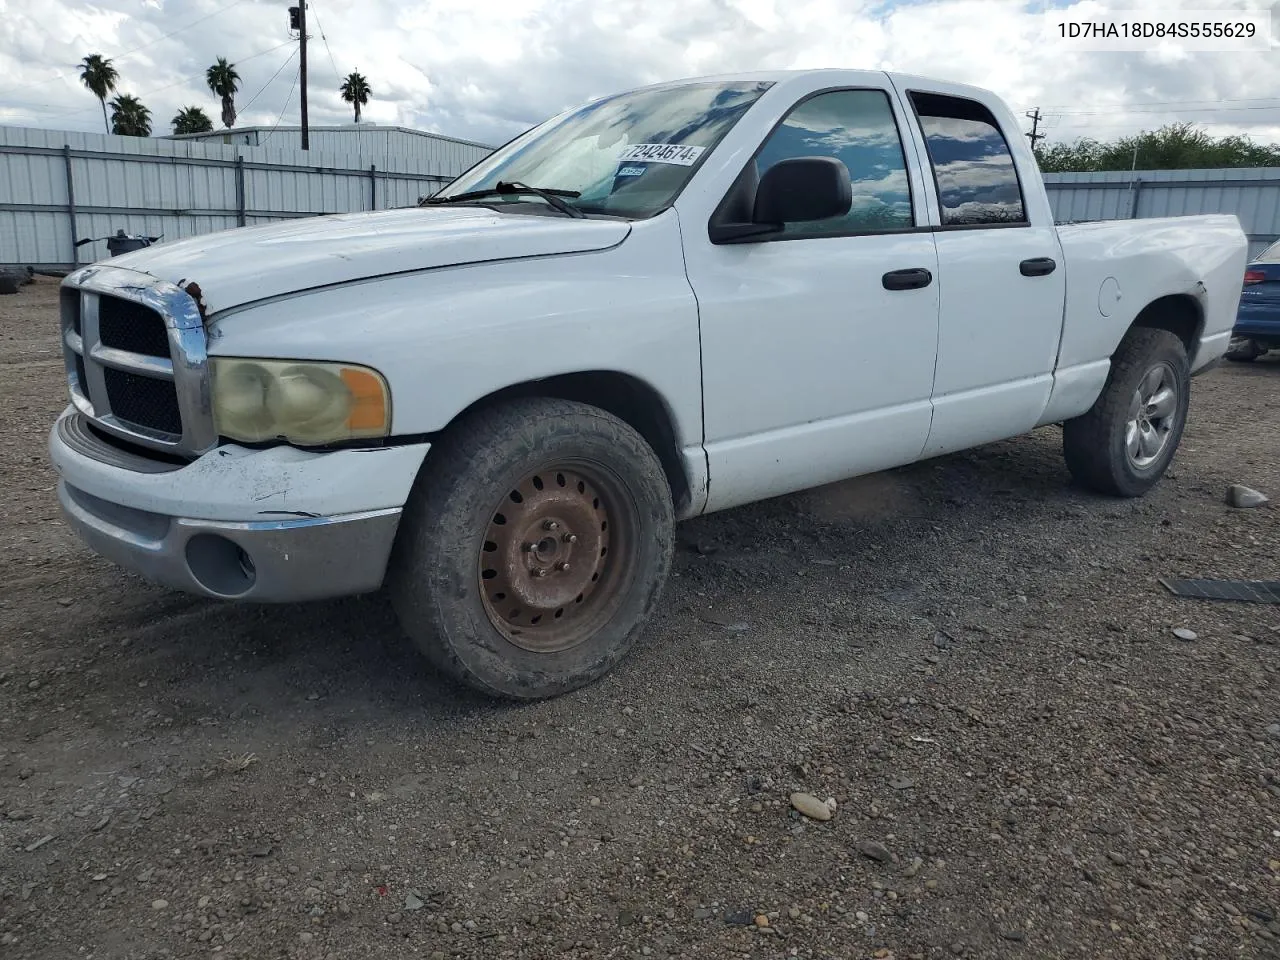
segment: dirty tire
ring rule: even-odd
[[[9,295],[18,293],[19,289],[25,282],[25,275],[21,275],[6,271],[0,271],[0,295]]]
[[[488,695],[519,700],[553,697],[581,687],[606,674],[629,652],[660,599],[670,569],[675,533],[670,488],[658,457],[639,433],[617,417],[587,404],[554,399],[521,399],[471,414],[450,428],[430,451],[407,503],[388,573],[389,594],[402,627],[439,671]],[[508,620],[519,606],[520,617]]]
[[[1063,448],[1068,469],[1077,482],[1094,491],[1120,497],[1140,497],[1162,477],[1177,450],[1185,426],[1190,394],[1189,365],[1185,345],[1172,333],[1158,329],[1132,327],[1113,355],[1111,369],[1102,393],[1088,412],[1063,424]],[[1136,406],[1135,398],[1146,378],[1159,368],[1177,393],[1167,435],[1159,452],[1148,463],[1138,463],[1128,452],[1127,434]]]

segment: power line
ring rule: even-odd
[[[1222,99],[1206,99],[1175,101],[1150,101],[1127,104],[1115,104],[1100,108],[1101,110],[1128,109],[1139,107],[1189,106],[1196,104],[1217,103],[1233,103],[1248,104],[1264,102],[1278,102],[1280,98],[1226,98]],[[1060,104],[1047,106],[1043,109],[1058,113],[1078,112],[1079,104]],[[1093,112],[1094,108],[1085,106],[1084,112]]]
[[[283,70],[293,59],[298,53],[297,49],[295,48],[267,82],[245,104],[238,109],[241,114],[245,113],[256,99],[270,86]]]
[[[122,54],[106,57],[114,63],[124,60],[145,49],[216,16],[246,1],[244,0],[232,0],[234,1],[204,16],[175,29],[166,34],[140,45]],[[58,80],[77,79],[60,73],[53,77],[25,84],[28,87],[42,86]],[[68,65],[61,65],[73,70],[79,69],[80,63]],[[31,21],[44,29],[39,23],[38,18]],[[52,38],[61,42],[58,38],[54,38],[49,34]],[[48,34],[48,30],[43,31]]]
[[[147,97],[187,82],[204,78],[204,72],[184,77],[165,85],[136,95],[140,98]],[[265,50],[260,51],[245,57],[234,59],[233,64],[237,65],[267,54],[292,43],[292,38]],[[56,119],[93,111],[98,108],[86,107],[46,115],[44,119]],[[28,104],[33,107],[49,106],[49,104]]]
[[[1148,113],[1247,112],[1280,109],[1280,98],[1257,98],[1253,100],[1186,101],[1151,102],[1134,104],[1118,103],[1095,107],[1040,107],[1047,115],[1068,116],[1095,116],[1112,115],[1119,112],[1137,114]],[[1226,104],[1240,104],[1234,106]]]
[[[1128,130],[1136,133],[1150,131],[1151,127],[1120,122],[1105,122],[1107,123],[1066,125],[1060,128],[1064,136],[1080,137],[1089,135],[1091,131],[1110,130]],[[1201,124],[1207,128],[1224,128],[1228,130],[1242,130],[1259,129],[1271,131],[1280,130],[1280,123],[1263,123],[1243,124],[1222,122]]]
[[[1134,133],[1149,132],[1152,128],[1129,122],[1108,121],[1104,122],[1073,124],[1065,124],[1060,127],[1060,140],[1071,140],[1091,137],[1096,134],[1101,135],[1106,131],[1121,131],[1121,133]],[[1275,131],[1280,128],[1280,122],[1267,123],[1255,121],[1247,124],[1227,122],[1208,122],[1200,124],[1203,128],[1224,129],[1230,131]],[[1262,134],[1269,137],[1269,133]]]
[[[334,70],[335,79],[341,82],[342,78],[330,48],[322,25],[319,20],[317,11],[313,2],[308,4],[311,11],[316,18],[316,23],[320,33],[328,55],[329,59]]]
[[[265,146],[280,123],[284,113],[287,109],[292,98],[293,92],[297,85],[298,79],[301,72],[301,66],[295,73],[294,80],[280,113],[265,138],[260,141],[259,145]]]
[[[1280,110],[1280,102],[1267,105],[1229,107],[1216,106],[1194,107],[1130,107],[1126,105],[1117,105],[1109,109],[1086,110],[1052,111],[1055,115],[1076,117],[1107,116],[1119,113],[1137,114],[1192,113],[1226,113],[1249,112],[1264,110]]]
[[[1111,118],[1091,119],[1087,117],[1065,117],[1060,126],[1069,127],[1108,126],[1122,126],[1134,123],[1165,122],[1177,122],[1179,118],[1169,118],[1158,115],[1136,115],[1127,119],[1118,113],[1106,115]],[[1280,126],[1280,117],[1271,118],[1265,117],[1233,117],[1190,119],[1184,121],[1200,125],[1253,126]]]
[[[110,59],[116,60],[123,60],[144,49],[162,41],[218,15],[244,2],[244,0],[232,0],[234,1],[218,9],[207,15],[175,29],[167,34],[136,47],[124,54]]]

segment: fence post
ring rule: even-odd
[[[1141,178],[1136,178],[1131,181],[1131,195],[1130,202],[1129,219],[1133,219],[1137,217],[1139,198],[1141,192],[1142,184]]]
[[[71,243],[71,263],[73,267],[78,265],[78,249],[76,245],[78,229],[74,193],[74,185],[71,152],[70,144],[64,144],[63,153],[66,179],[67,199],[67,211],[70,225]]]
[[[370,210],[377,210],[376,168],[376,164],[371,164],[369,169],[370,181]]]
[[[237,214],[238,226],[242,227],[246,225],[246,201],[243,159],[243,155],[237,154],[235,166],[235,178],[237,205]]]

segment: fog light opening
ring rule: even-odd
[[[204,589],[217,596],[230,598],[241,597],[252,588],[256,579],[256,569],[251,557],[237,544],[223,536],[201,533],[191,538],[186,544],[185,557],[191,575]]]

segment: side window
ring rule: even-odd
[[[766,141],[756,158],[757,174],[762,174],[772,165],[784,159],[818,156],[833,157],[842,161],[849,170],[853,197],[851,209],[847,216],[787,225],[784,235],[824,235],[888,231],[914,227],[914,222],[908,177],[902,144],[888,97],[884,92],[872,90],[841,90],[818,95],[797,105]]]
[[[941,221],[944,226],[968,226],[1027,222],[1018,176],[1008,144],[995,118],[985,106],[970,100],[933,94],[911,94],[925,139],[937,187],[941,209]]]

